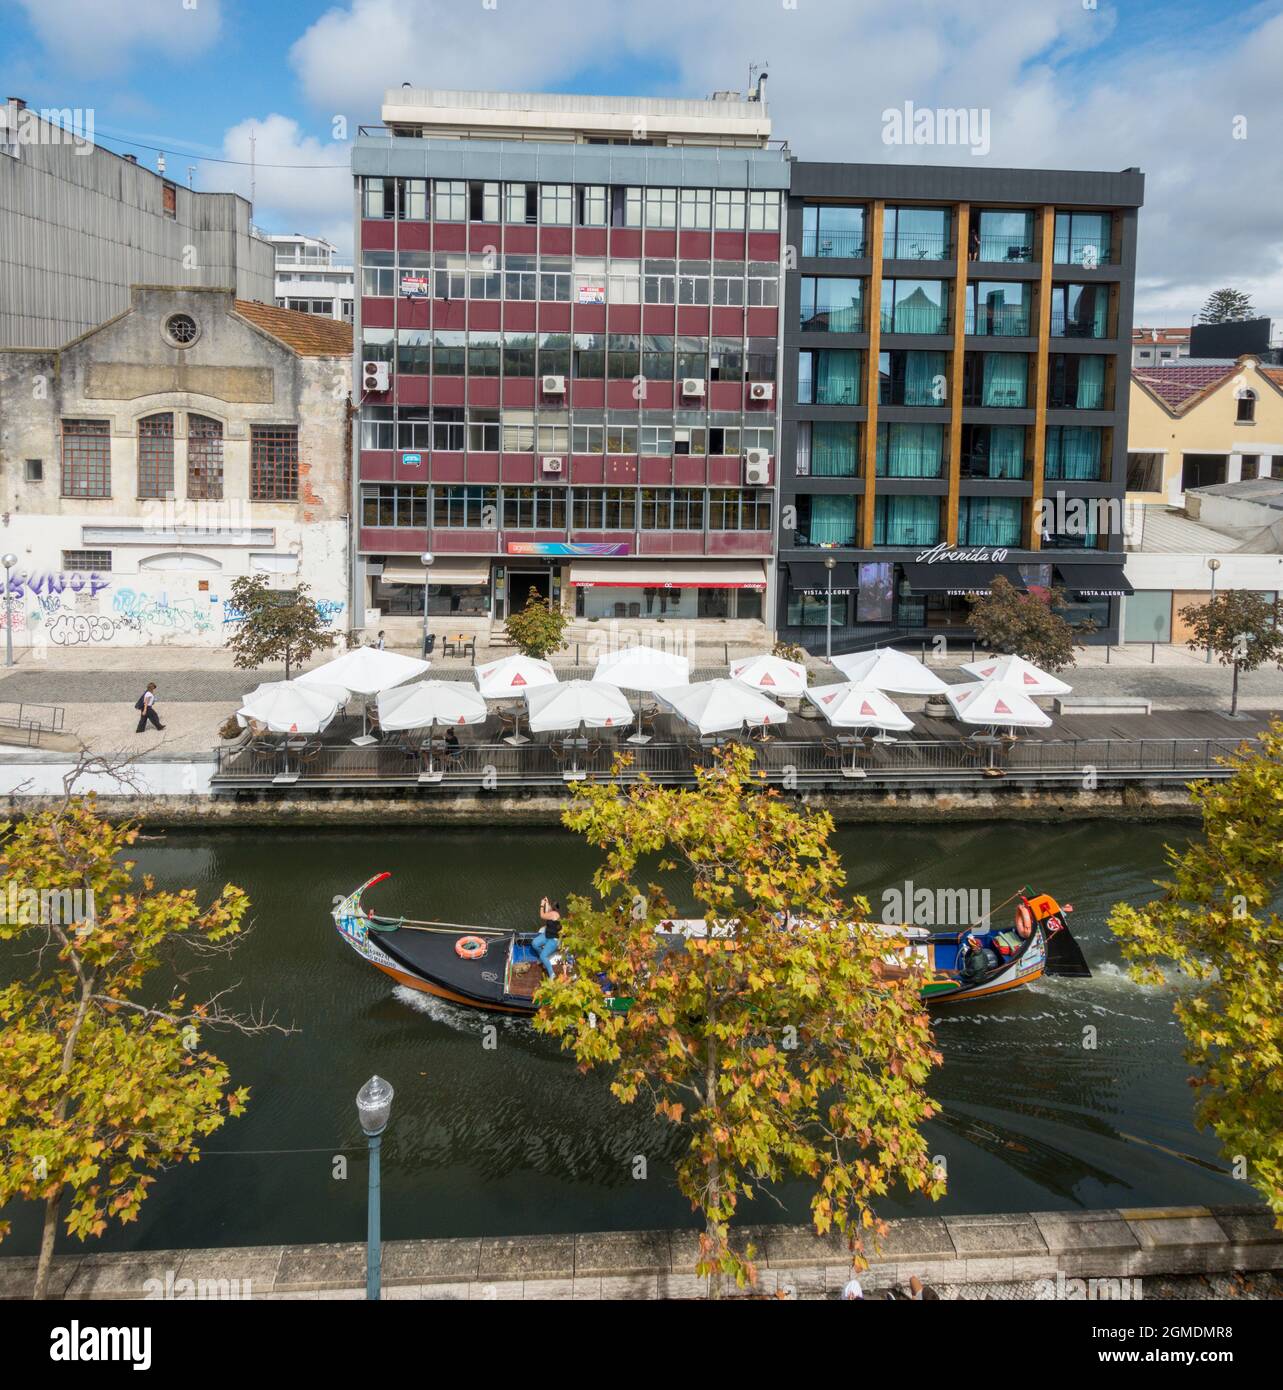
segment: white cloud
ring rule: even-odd
[[[222,21],[221,0],[19,0],[36,35],[53,61],[82,76],[97,76],[127,67],[133,60],[149,52],[160,53],[177,60],[190,59],[210,47],[219,36]]]
[[[1283,69],[1283,19],[1272,2],[1243,11],[1213,36],[1183,33],[1177,8],[1161,24],[1120,19],[1114,5],[1088,9],[1078,0],[956,5],[955,0],[844,0],[841,4],[807,0],[725,0],[700,4],[687,0],[560,0],[350,0],[317,18],[288,55],[307,99],[319,113],[346,112],[353,122],[377,123],[384,89],[400,85],[507,90],[581,89],[583,71],[644,63],[637,93],[695,96],[746,83],[749,62],[770,61],[768,96],[776,129],[800,159],[1114,169],[1138,165],[1147,175],[1147,203],[1141,215],[1137,319],[1187,323],[1210,288],[1229,283],[1251,291],[1261,312],[1283,312],[1283,276],[1277,190],[1283,180],[1283,143],[1277,137],[1277,73]],[[992,147],[982,161],[964,146],[887,147],[882,141],[882,111],[909,101],[920,107],[976,107],[990,110]],[[1235,115],[1247,115],[1249,139],[1235,142],[1230,123]],[[346,217],[347,187],[331,216]],[[663,90],[648,75],[656,70],[669,74]]]
[[[350,255],[353,232],[351,175],[349,169],[350,147],[347,141],[324,140],[305,134],[294,119],[274,113],[262,119],[248,118],[225,132],[222,156],[235,164],[199,164],[199,187],[235,192],[253,200],[255,224],[275,232],[295,232],[323,236]],[[250,169],[251,147],[254,167]]]

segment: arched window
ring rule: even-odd
[[[188,414],[188,466],[187,495],[190,500],[221,500],[223,496],[223,427],[220,421],[202,415]]]
[[[138,423],[138,498],[163,498],[173,493],[174,485],[174,435],[173,416],[170,412],[143,417]]]
[[[1238,395],[1237,400],[1236,423],[1255,423],[1255,409],[1257,398],[1256,393],[1249,389],[1245,389]]]

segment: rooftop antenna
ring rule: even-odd
[[[189,191],[193,189],[193,178],[196,166],[188,164],[187,169]]]
[[[164,151],[159,151],[157,157],[157,172],[163,176],[166,171],[166,161]]]
[[[760,102],[762,98],[762,86],[768,75],[767,71],[768,63],[750,63],[749,68],[749,83],[748,100]]]

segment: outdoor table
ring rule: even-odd
[[[364,731],[362,734],[352,738],[351,742],[354,746],[363,747],[368,746],[377,742],[377,737]],[[367,698],[364,703],[362,717],[363,731],[367,726],[367,722],[370,709],[374,706],[377,714],[377,706],[374,701]]]
[[[520,716],[522,711],[522,705],[511,704],[497,707],[496,712],[501,722],[502,727],[509,729],[508,733],[502,736],[502,741],[511,746],[517,747],[530,742],[529,737],[518,733]]]

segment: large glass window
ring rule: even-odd
[[[198,414],[188,414],[188,464],[187,495],[189,499],[210,500],[221,500],[223,496],[223,424],[218,420]]]
[[[856,477],[860,471],[862,426],[859,422],[837,421],[801,421],[797,428],[797,457],[795,469],[797,476],[838,477]]]
[[[746,293],[745,265],[741,262],[714,261],[713,266],[712,299],[714,305],[737,307],[744,305]]]
[[[674,357],[672,336],[647,334],[642,339],[642,361],[641,372],[646,379],[657,381],[671,381],[673,377]]]
[[[737,382],[745,380],[744,345],[740,339],[712,338],[710,345],[710,379],[716,381],[733,381]]]
[[[879,353],[879,399],[881,404],[915,406],[946,406],[947,400],[946,353],[909,350],[893,350]]]
[[[1049,426],[1046,433],[1045,476],[1050,479],[1084,481],[1096,481],[1101,478],[1102,448],[1102,430],[1097,427]]]
[[[504,259],[504,295],[507,300],[532,301],[537,298],[537,264],[535,255],[508,254]]]
[[[677,227],[677,190],[673,188],[657,188],[649,187],[644,190],[645,224],[647,228],[667,229]]]
[[[714,203],[715,229],[740,231],[744,230],[745,224],[746,201],[745,190],[719,189],[714,191]]]
[[[606,185],[581,186],[578,191],[579,205],[579,226],[602,227],[608,225],[609,211],[609,193]]]
[[[779,268],[776,262],[755,262],[749,262],[746,286],[746,302],[751,307],[774,307],[778,305]]]
[[[803,256],[846,258],[859,258],[865,256],[865,210],[864,206],[828,205],[823,206],[809,205],[803,208]]]
[[[1033,259],[1034,217],[1033,211],[982,209],[972,212],[969,260],[987,262],[1028,262]]]
[[[1058,212],[1055,217],[1053,259],[1056,264],[1071,264],[1091,268],[1108,263],[1112,260],[1111,249],[1112,219],[1109,213]]]
[[[1109,302],[1109,285],[1070,284],[1056,284],[1052,288],[1050,332],[1052,336],[1101,339],[1108,336]]]
[[[499,222],[501,209],[500,184],[496,182],[474,182],[469,185],[469,220],[474,222],[493,223]]]
[[[963,495],[959,500],[958,541],[963,545],[1006,547],[1018,546],[1021,536],[1022,503],[1020,498],[996,498],[969,496]]]
[[[1027,377],[1028,361],[1026,353],[966,353],[964,364],[964,405],[994,408],[1021,408],[1027,404]]]
[[[426,486],[399,484],[386,485],[363,485],[361,491],[361,525],[368,527],[385,527],[426,528],[428,516],[428,490]]]
[[[949,250],[950,212],[943,208],[887,207],[884,212],[883,256],[887,259],[918,260],[941,260],[947,257]]]
[[[679,303],[690,305],[707,305],[710,301],[710,275],[711,263],[707,261],[691,261],[683,260],[679,266],[677,278],[677,299]]]
[[[567,522],[567,491],[563,488],[507,487],[503,490],[502,505],[503,528],[507,530],[535,530],[540,529],[565,531]]]
[[[461,222],[466,220],[468,208],[468,184],[463,180],[435,180],[433,184],[433,215],[435,221]]]
[[[505,190],[505,221],[510,224],[533,224],[536,219],[535,185],[523,183],[509,183]]]
[[[367,251],[362,251],[362,294],[368,296],[393,296],[397,293],[396,286],[395,253],[391,251]]]
[[[496,331],[470,331],[468,335],[467,352],[467,368],[469,376],[480,377],[496,377],[500,375],[501,335]]]
[[[708,380],[709,341],[707,339],[687,336],[676,338],[676,353],[675,374],[678,379],[690,379]]]
[[[979,425],[964,423],[962,428],[960,472],[963,477],[1019,480],[1025,476],[1025,427]]]
[[[863,330],[862,280],[854,278],[815,277],[803,276],[801,280],[801,327],[803,331],[855,333]]]
[[[438,529],[493,529],[497,508],[497,490],[493,487],[463,486],[438,486],[433,487],[432,526]]]
[[[568,376],[571,370],[571,338],[569,334],[561,333],[540,333],[538,340],[538,353],[537,374]]]
[[[875,497],[873,542],[875,546],[895,546],[910,547],[929,546],[938,543],[940,531],[940,497],[930,496],[881,494]]]
[[[771,494],[767,490],[711,489],[708,495],[709,518],[708,528],[715,531],[726,530],[770,531],[772,524]]]
[[[539,266],[539,300],[546,302],[571,302],[572,279],[571,259],[567,257],[541,256]]]
[[[935,280],[890,279],[882,281],[881,326],[885,332],[916,334],[942,334],[948,331],[948,315],[947,298],[949,281]]]
[[[632,379],[640,374],[640,337],[635,334],[608,334],[607,376],[612,380]]]
[[[615,531],[636,529],[636,493],[634,489],[613,488],[577,489],[572,492],[572,526],[575,531],[596,530]]]
[[[647,259],[644,268],[644,302],[648,304],[659,304],[670,305],[676,303],[676,261],[664,259]]]
[[[704,493],[697,489],[672,488],[668,489],[641,489],[641,530],[685,530],[702,531],[704,527]]]
[[[980,336],[1027,336],[1030,331],[1030,291],[1026,282],[1010,282],[980,281],[968,283],[966,287],[966,334]]]
[[[573,190],[570,184],[547,184],[540,186],[540,221],[544,225],[570,226],[572,221]]]
[[[680,192],[680,226],[685,229],[711,229],[712,221],[712,191],[708,189],[699,189],[683,188]]]
[[[535,334],[518,331],[508,331],[503,334],[503,370],[505,377],[533,378],[536,374]]]
[[[252,425],[250,431],[250,500],[273,501],[292,501],[298,498],[298,432],[296,426],[266,426]]]
[[[607,290],[608,302],[612,304],[639,304],[641,300],[641,269],[640,262],[633,260],[619,260],[611,259],[607,276]]]
[[[385,185],[391,185],[392,181],[379,177],[366,177],[363,181],[363,216],[368,219],[384,219],[392,216],[394,211],[394,199],[386,195],[392,191],[390,187],[385,191]]]
[[[798,402],[804,404],[835,405],[858,405],[861,399],[860,384],[863,356],[862,352],[847,350],[817,350],[802,350],[798,355]]]
[[[942,475],[945,449],[945,429],[943,424],[882,423],[878,425],[876,471],[879,476],[902,478],[936,478]]]
[[[800,494],[796,499],[798,526],[794,539],[799,548],[852,548],[856,543],[858,502],[854,496],[845,494]]]
[[[461,330],[443,330],[439,329],[434,331],[433,356],[433,371],[435,375],[442,376],[452,375],[461,376],[465,374],[466,348],[466,333]],[[420,331],[416,330],[401,330],[409,336]]]
[[[140,419],[138,423],[137,452],[137,497],[142,498],[162,498],[174,493],[174,422],[172,413],[159,413]]]
[[[1049,365],[1047,406],[1053,409],[1100,410],[1110,408],[1106,399],[1106,360],[1104,356],[1076,354],[1050,354]]]

